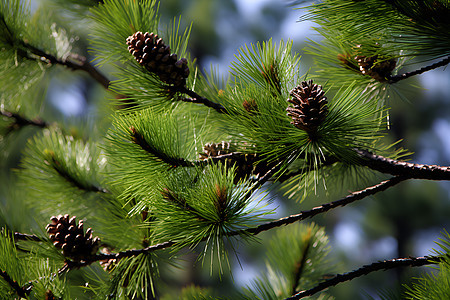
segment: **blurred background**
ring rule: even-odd
[[[443,231],[450,226],[450,182],[408,181],[375,196],[342,208],[338,208],[311,221],[325,227],[331,242],[331,256],[337,265],[336,272],[346,272],[375,261],[399,257],[428,255]],[[307,22],[296,22],[304,12],[301,5],[290,6],[291,2],[279,0],[165,0],[160,3],[161,25],[167,24],[176,16],[182,16],[182,26],[193,25],[189,47],[192,57],[196,57],[201,68],[217,67],[220,73],[226,77],[239,47],[271,38],[275,41],[292,39],[294,43],[294,51],[302,53],[301,64],[302,75],[314,67],[311,58],[303,55],[306,39],[321,40],[312,28],[314,24]],[[389,138],[392,142],[402,139],[399,145],[415,153],[410,157],[412,162],[450,166],[450,68],[440,68],[396,84],[406,86],[402,91],[408,100],[395,99],[391,101]],[[40,95],[42,99],[41,117],[50,122],[58,121],[78,135],[87,136],[98,121],[108,123],[99,118],[106,93],[102,87],[80,72],[69,72],[61,68],[46,75],[47,86]],[[261,257],[264,253],[264,242],[271,236],[270,232],[259,236],[261,243],[238,248],[239,260],[232,258],[234,282],[209,276],[209,272],[202,272],[200,264],[188,271],[179,272],[174,283],[180,286],[193,283],[203,286],[218,286],[225,295],[231,290],[251,284],[252,280],[265,270]],[[15,224],[20,231],[20,217],[8,213],[16,203],[7,202],[14,186],[14,176],[11,170],[19,166],[20,152],[28,138],[35,133],[36,129],[26,128],[12,136],[1,139],[1,163],[0,194],[2,206],[0,224]],[[377,298],[377,294],[385,290],[400,290],[398,282],[407,283],[410,277],[430,268],[398,270],[374,273],[331,289],[330,293],[338,299],[364,299]],[[89,23],[86,19],[87,5],[76,5],[69,1],[32,0],[32,9],[45,9],[54,10],[53,18],[74,38],[74,52],[93,58],[88,50]],[[286,216],[335,200],[353,190],[366,187],[349,185],[336,193],[331,185],[326,193],[321,191],[299,204],[278,194],[273,205],[278,208],[275,217]],[[187,268],[195,258],[187,254],[185,258]],[[106,66],[101,70],[112,79],[111,70]],[[70,12],[57,9],[62,3]],[[374,179],[368,185],[377,183],[380,179]],[[99,134],[106,129],[96,129]],[[302,5],[311,4],[306,1]]]

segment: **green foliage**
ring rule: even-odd
[[[152,239],[154,242],[173,241],[177,242],[176,250],[186,246],[193,247],[206,240],[205,249],[214,253],[219,253],[220,260],[225,258],[222,238],[235,231],[256,225],[259,218],[263,215],[252,202],[253,185],[243,182],[236,186],[235,169],[221,164],[204,166],[195,160],[200,143],[197,138],[202,136],[202,131],[190,127],[191,120],[178,117],[172,113],[167,113],[164,118],[148,109],[135,114],[118,117],[113,124],[115,128],[109,135],[110,144],[105,147],[109,163],[114,166],[108,175],[118,179],[112,184],[120,186],[122,203],[134,206],[130,212],[131,216],[146,211],[151,216],[150,229],[153,233]]]
[[[26,272],[26,266],[20,258],[16,248],[11,237],[9,233],[2,229],[0,237],[0,254],[2,258],[0,261],[0,269],[2,272],[6,272],[11,279],[17,282],[19,286],[23,286],[28,280]],[[15,292],[2,276],[0,280],[0,289],[1,293],[6,299],[15,293]]]
[[[427,299],[428,300],[448,299],[450,296],[450,262],[448,257],[445,257],[443,261],[439,262],[436,274],[427,274],[420,278],[410,286],[408,286],[405,294],[405,299],[423,300]]]
[[[32,281],[33,288],[32,289],[32,294],[34,298],[41,299],[45,297],[51,293],[56,297],[65,297],[70,298],[71,296],[68,283],[64,277],[59,278],[55,275],[58,271],[58,266],[56,265],[48,259],[43,258],[31,257],[29,260],[29,270],[33,274],[29,276],[37,279]]]
[[[33,241],[16,241],[7,233],[0,235],[0,270],[6,272],[22,287],[32,286],[31,298],[50,298],[49,291],[57,297],[69,297],[84,288],[72,288],[91,281],[83,290],[101,299],[151,299],[179,294],[181,299],[213,299],[212,289],[192,286],[164,294],[160,288],[175,283],[164,278],[166,264],[175,264],[184,252],[199,251],[198,259],[203,263],[209,258],[211,274],[218,268],[221,280],[225,269],[232,271],[229,255],[240,241],[255,242],[254,233],[280,226],[286,219],[269,222],[266,196],[280,180],[278,187],[293,197],[304,196],[321,181],[346,189],[352,178],[371,177],[375,173],[363,166],[354,149],[367,149],[394,159],[406,153],[384,145],[386,100],[400,90],[394,89],[390,80],[412,56],[436,58],[449,54],[449,1],[356,1],[331,0],[312,5],[304,20],[313,20],[322,27],[316,30],[325,38],[321,43],[310,42],[306,53],[315,57],[318,73],[300,75],[300,56],[293,52],[293,41],[274,43],[272,39],[240,48],[231,67],[230,76],[221,78],[217,70],[200,71],[187,51],[191,27],[182,30],[180,18],[174,18],[167,28],[159,28],[159,3],[155,0],[121,0],[79,1],[82,10],[91,5],[91,48],[99,65],[114,65],[116,78],[109,85],[102,82],[114,95],[115,113],[108,104],[95,121],[113,120],[109,129],[92,127],[81,134],[76,130],[67,132],[60,126],[47,124],[41,132],[28,140],[18,174],[20,191],[12,192],[32,211],[38,225],[33,228],[38,234]],[[40,110],[41,100],[30,106],[24,104],[45,93],[44,76],[51,65],[70,63],[75,39],[53,22],[51,10],[37,9],[31,15],[28,2],[0,0],[0,80],[4,83],[0,89],[0,108],[32,116]],[[315,225],[293,224],[276,231],[275,235],[267,244],[266,272],[241,294],[243,299],[283,299],[317,284],[334,269],[327,255],[330,250],[324,229]],[[127,49],[126,39],[137,31],[157,33],[178,57],[187,57],[190,72],[186,86],[168,84],[139,64]],[[99,264],[100,254],[81,261],[65,257],[42,232],[51,215],[76,215],[90,226],[101,239],[101,252],[121,254]],[[296,127],[287,112],[291,91],[309,77],[326,83],[327,108],[323,121],[312,131]],[[445,256],[445,260],[439,261],[440,273],[422,278],[408,290],[407,295],[413,298],[436,294],[436,300],[449,291],[447,254],[450,250],[450,243],[444,239],[439,256]],[[198,157],[206,143],[230,142],[230,148]],[[6,136],[18,126],[10,115],[4,114],[1,133]],[[18,292],[13,285],[0,278],[0,293],[10,296]],[[206,108],[204,100],[223,105],[224,110]],[[152,251],[152,245],[170,247],[170,253]],[[70,276],[56,274],[64,264],[71,271]],[[242,168],[254,170],[258,167],[264,171],[242,175]],[[8,210],[2,208],[0,221],[7,223]],[[330,299],[326,293],[320,293],[316,299]],[[70,1],[66,7],[77,7],[76,1]],[[83,65],[85,71],[91,75],[90,65]]]
[[[133,206],[143,199],[151,198],[158,193],[159,182],[167,177],[170,172],[178,172],[176,167],[193,165],[188,162],[196,156],[195,149],[199,147],[199,142],[194,138],[195,134],[194,128],[190,127],[189,119],[182,119],[171,113],[167,113],[164,117],[148,109],[135,114],[116,118],[108,138],[110,142],[105,149],[112,168],[110,175],[114,179],[113,184],[122,186],[124,203],[131,200]],[[141,210],[141,206],[135,213]]]
[[[180,29],[180,19],[174,19],[171,25],[164,29],[158,29],[159,18],[157,1],[134,1],[130,0],[124,1],[112,0],[91,9],[95,23],[92,35],[92,44],[98,56],[99,64],[112,63],[116,66],[117,71],[115,74],[118,79],[112,82],[110,88],[119,95],[119,100],[114,102],[120,106],[126,101],[128,106],[124,107],[126,111],[152,107],[154,111],[162,112],[167,108],[171,101],[178,100],[178,91],[172,90],[161,81],[158,76],[145,70],[145,68],[139,65],[127,49],[126,38],[137,31],[146,32],[152,32],[159,35],[171,49],[171,53],[175,53],[180,57],[187,57],[187,44],[190,32],[190,26],[183,33]],[[189,67],[191,71],[196,67],[190,62]]]
[[[114,0],[105,0],[104,4],[91,8],[91,12],[95,21],[94,32],[92,35],[92,46],[98,53],[98,59],[101,59],[102,64],[109,62],[128,61],[132,58],[127,49],[126,42],[126,38],[137,31],[158,33],[158,22],[159,22],[157,1],[151,0],[128,0],[124,1]]]
[[[169,176],[166,183],[160,191],[161,197],[152,203],[148,203],[156,221],[152,222],[156,240],[171,240],[177,242],[175,250],[187,246],[192,248],[201,242],[205,241],[202,257],[208,252],[212,253],[211,265],[216,254],[219,262],[219,268],[222,269],[222,260],[228,261],[223,239],[229,239],[228,234],[237,234],[240,230],[254,226],[263,220],[262,217],[268,212],[262,211],[263,205],[252,199],[252,186],[245,182],[235,187],[234,169],[220,164],[212,165],[197,174],[179,173],[174,176]],[[246,237],[245,231],[240,236]]]
[[[0,3],[0,65],[0,80],[2,84],[0,88],[0,101],[3,109],[22,112],[26,114],[33,114],[42,109],[44,97],[48,80],[47,75],[52,66],[56,65],[52,59],[66,60],[71,56],[72,44],[75,40],[62,28],[54,23],[51,11],[38,9],[31,15],[29,1],[3,0]]]
[[[111,272],[110,280],[102,283],[107,286],[103,287],[105,293],[96,295],[100,298],[119,299],[132,299],[142,297],[145,299],[150,299],[154,297],[155,293],[155,281],[158,276],[158,267],[154,254],[142,254],[135,257],[121,259]]]
[[[102,179],[100,175],[105,166],[105,160],[99,156],[97,145],[77,140],[56,131],[45,131],[28,142],[28,146],[25,151],[26,155],[22,163],[22,169],[20,173],[24,186],[31,187],[28,197],[29,203],[49,218],[51,215],[66,214],[81,214],[86,215],[86,208],[99,201],[104,191],[100,184]],[[78,206],[73,206],[74,199],[81,199],[85,203]],[[47,201],[36,201],[36,199],[44,199]]]
[[[445,299],[450,297],[450,260],[449,256],[450,250],[450,236],[445,230],[444,237],[439,239],[440,241],[435,243],[441,248],[432,250],[436,256],[436,262],[438,266],[433,268],[435,272],[426,274],[420,278],[417,278],[410,286],[406,286],[405,299]]]
[[[0,235],[0,255],[2,258],[0,261],[0,271],[5,273],[9,278],[17,283],[17,287],[21,289],[33,298],[43,299],[48,290],[51,290],[55,296],[59,297],[63,296],[70,297],[65,280],[56,276],[57,268],[48,258],[42,258],[32,253],[26,256],[18,250],[11,235],[6,230],[2,229]],[[11,299],[17,297],[17,291],[12,289],[12,286],[5,281],[3,274],[0,278],[0,294],[1,299]]]
[[[410,285],[406,286],[405,299],[417,300],[428,299],[433,300],[442,299],[446,299],[450,297],[450,259],[449,255],[450,251],[450,236],[447,231],[443,231],[443,238],[439,238],[439,242],[436,242],[440,249],[433,249],[437,266],[436,267],[432,267],[433,271],[418,278]]]
[[[379,41],[393,51],[399,52],[399,56],[419,56],[423,59],[446,57],[450,52],[450,24],[448,20],[448,15],[450,8],[448,1],[444,0],[436,1],[432,0],[420,1],[416,0],[388,1],[372,0],[358,1],[332,0],[310,6],[310,12],[300,19],[305,20],[311,20],[317,23],[325,30],[331,32],[339,28],[339,39],[347,43],[355,45],[359,44],[363,41],[368,41],[372,40]]]
[[[333,267],[328,257],[329,250],[328,239],[323,229],[314,224],[307,225],[303,224],[296,224],[281,229],[277,229],[274,237],[269,241],[267,249],[266,273],[253,282],[252,287],[246,288],[245,291],[246,299],[283,299],[292,295],[296,292],[310,288],[322,280],[322,276],[333,271]],[[329,298],[325,295],[321,295],[318,299],[324,299]]]
[[[302,155],[306,156],[306,165],[316,166],[328,155],[336,155],[344,161],[352,161],[351,149],[361,147],[369,147],[378,137],[375,133],[380,129],[380,119],[376,118],[381,112],[375,103],[365,100],[364,95],[355,88],[355,83],[340,91],[329,102],[329,113],[324,122],[318,129],[317,138],[311,139],[306,132],[299,129],[290,124],[291,119],[286,115],[287,101],[291,89],[295,87],[298,59],[295,55],[291,56],[291,42],[286,45],[281,42],[277,50],[270,40],[267,44],[253,46],[249,48],[241,49],[237,62],[233,63],[236,80],[236,85],[230,95],[225,94],[227,102],[226,107],[231,111],[229,124],[234,124],[228,129],[238,138],[245,141],[247,145],[255,145],[257,153],[262,154],[266,161],[293,160]],[[254,102],[255,111],[250,113],[243,107],[243,101]],[[275,85],[277,92],[273,92]]]
[[[269,41],[248,46],[241,48],[236,56],[236,61],[232,63],[232,72],[238,84],[246,85],[244,84],[256,83],[259,87],[277,95],[287,94],[298,76],[298,68],[299,58],[298,54],[292,55],[292,41],[289,41],[285,44],[282,40],[279,44],[277,50],[277,45],[270,39]]]
[[[364,94],[354,88],[355,83],[339,91],[329,102],[329,112],[324,122],[318,128],[316,137],[312,139],[306,132],[297,128],[291,124],[291,119],[285,114],[288,104],[286,95],[274,96],[269,92],[254,86],[247,86],[241,90],[237,89],[232,103],[228,107],[232,107],[235,113],[230,115],[229,127],[227,131],[234,134],[236,139],[243,140],[241,152],[257,151],[264,161],[273,164],[281,161],[285,169],[292,162],[295,169],[306,171],[293,178],[291,183],[295,182],[295,187],[290,192],[306,191],[307,182],[317,183],[317,170],[321,164],[335,156],[340,161],[352,165],[356,164],[356,156],[352,149],[357,148],[373,149],[375,144],[381,137],[380,129],[383,123],[380,118],[382,112],[375,101],[365,101]],[[257,99],[257,112],[251,114],[242,108],[242,99]],[[247,147],[254,144],[254,147]]]
[[[42,63],[28,60],[26,51],[19,47],[21,42],[21,38],[26,32],[27,27],[26,22],[30,17],[28,2],[2,0],[0,3],[0,47],[2,50],[0,53],[0,62],[2,66],[0,70],[0,79],[2,83],[0,90],[0,100],[3,106],[5,102],[8,108],[15,109],[21,107],[21,102],[17,103],[21,95],[27,94],[33,84],[39,81],[43,74],[44,68]],[[23,83],[18,86],[18,81]],[[21,81],[20,78],[27,79]]]
[[[192,286],[194,285],[183,288],[183,289],[179,299],[184,300],[192,300],[196,299],[200,300],[213,299],[218,299],[212,296],[212,291],[209,289],[201,288],[196,286]]]
[[[29,18],[29,2],[20,1],[12,0],[13,1],[2,0],[0,3],[0,21],[1,25],[0,30],[0,41],[3,46],[8,45],[13,46],[17,38],[16,34],[19,33],[25,29],[25,21],[28,16]]]
[[[339,87],[354,84],[354,89],[364,93],[367,101],[372,100],[380,103],[381,108],[389,98],[400,94],[399,87],[388,83],[386,79],[380,81],[367,74],[362,73],[358,64],[356,57],[361,56],[365,56],[370,57],[375,56],[380,57],[380,63],[386,62],[391,60],[395,62],[395,67],[392,71],[392,75],[397,74],[401,67],[403,67],[406,59],[400,56],[400,52],[390,48],[384,44],[380,45],[378,40],[372,37],[368,37],[359,41],[346,41],[341,31],[333,27],[329,28],[316,28],[323,38],[320,42],[310,41],[305,49],[305,53],[313,57],[315,64],[314,73],[310,76],[324,82],[328,82]]]
[[[445,16],[450,12],[448,1],[418,1],[414,0],[404,1],[383,1],[379,0],[359,1],[349,1],[333,0],[308,6],[310,12],[301,18],[301,20],[312,20],[321,26],[315,29],[323,38],[321,42],[310,41],[305,51],[314,58],[316,71],[312,76],[339,86],[358,82],[354,87],[364,93],[367,99],[379,102],[380,107],[393,98],[401,98],[406,99],[403,95],[406,89],[411,89],[415,87],[389,83],[391,76],[395,76],[405,66],[411,63],[412,57],[417,57],[419,61],[424,61],[448,56],[450,52],[449,36],[450,24]],[[365,65],[364,60],[370,61],[369,67]]]

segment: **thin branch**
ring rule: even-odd
[[[140,249],[133,249],[120,252],[116,253],[104,254],[98,254],[89,259],[90,260],[76,262],[74,261],[66,261],[65,265],[57,272],[60,274],[70,269],[83,267],[91,264],[98,261],[114,259],[120,259],[126,257],[132,257],[137,256],[142,254],[146,254],[151,252],[168,248],[176,244],[174,241],[169,241],[165,242]]]
[[[197,165],[202,165],[210,163],[224,162],[228,160],[233,161],[241,161],[245,154],[241,152],[230,152],[232,153],[228,153],[215,156],[211,156],[206,158],[202,160],[195,161],[194,163]]]
[[[309,218],[322,213],[326,212],[339,206],[344,206],[356,201],[385,190],[409,178],[397,176],[387,180],[383,181],[378,184],[360,191],[354,192],[347,196],[343,198],[329,203],[323,204],[310,210],[299,212],[301,213],[286,217],[260,225],[259,226],[231,233],[230,235],[236,235],[242,233],[249,233],[255,235],[268,230],[285,225],[286,225]]]
[[[63,178],[69,183],[78,189],[90,192],[109,193],[111,193],[109,191],[101,187],[99,187],[93,184],[83,182],[68,172],[62,165],[60,161],[58,161],[54,154],[49,154],[45,163],[50,166]]]
[[[19,297],[23,298],[27,298],[27,296],[31,291],[31,289],[26,289],[22,287],[8,275],[6,271],[0,270],[0,275],[9,285],[16,293]]]
[[[179,208],[184,211],[188,211],[196,216],[197,219],[203,221],[207,221],[202,214],[198,212],[199,211],[187,203],[185,199],[179,195],[172,191],[167,188],[163,188],[161,191],[163,198],[164,199],[171,203],[175,205]]]
[[[73,60],[66,59],[68,58],[63,59],[59,58],[36,47],[23,41],[22,40],[21,46],[28,50],[34,55],[46,60],[51,64],[58,64],[66,67],[75,71],[78,70],[84,71],[88,74],[99,83],[106,89],[109,89],[110,81],[91,64],[87,61],[86,57],[75,54],[71,54],[67,57]]]
[[[382,182],[378,184],[360,191],[355,192],[339,200],[319,206],[307,211],[304,211],[298,214],[283,218],[257,226],[252,228],[230,232],[227,236],[234,236],[244,234],[256,235],[264,231],[303,220],[328,211],[339,206],[344,206],[358,200],[385,190],[408,178],[398,176]],[[131,257],[171,247],[177,243],[173,241],[167,241],[144,248],[128,250],[116,253],[104,254],[98,254],[89,259],[89,260],[77,262],[70,262],[70,265],[65,265],[63,272],[68,269],[87,266],[97,261],[113,259],[119,259],[125,257]],[[26,235],[16,233],[15,236],[21,237]]]
[[[258,186],[261,186],[272,178],[273,175],[277,173],[280,169],[283,163],[283,161],[281,161],[271,168],[261,177],[257,179],[258,183]]]
[[[253,161],[247,161],[247,158],[256,154],[248,154],[240,152],[232,152],[224,154],[215,156],[211,156],[204,159],[193,162],[196,166],[197,165],[201,166],[209,163],[213,163],[224,162],[229,161],[233,163],[244,164],[252,164],[258,160],[256,159]],[[251,180],[258,183],[255,189],[261,186],[265,183],[272,178],[273,175],[277,173],[280,169],[283,162],[282,160],[277,163],[257,163],[256,167],[264,165],[263,170],[259,170],[258,174],[250,179]]]
[[[31,234],[27,234],[16,232],[14,234],[14,239],[17,240],[27,240],[40,242],[44,240],[36,235]]]
[[[362,159],[359,163],[372,169],[383,173],[415,179],[442,180],[450,180],[450,166],[441,166],[433,165],[417,164],[394,160],[392,159],[377,155],[366,150],[354,149]]]
[[[202,104],[208,107],[215,109],[217,112],[226,114],[227,112],[226,108],[222,105],[218,103],[211,101],[210,100],[206,98],[201,96],[194,91],[189,89],[184,86],[180,87],[171,87],[175,92],[179,92],[185,94],[186,94],[192,98],[182,98],[181,100],[184,102],[188,102],[193,103]]]
[[[387,189],[406,179],[401,177],[394,177],[376,185],[357,192],[355,192],[342,199],[313,208],[312,210],[304,211],[296,215],[294,215],[274,221],[266,223],[256,227],[238,231],[230,232],[227,236],[234,236],[242,234],[250,234],[255,235],[261,232],[309,218],[339,206],[343,206],[368,196]],[[75,264],[70,267],[78,267],[90,265],[91,263],[102,260],[115,259],[119,259],[125,257],[129,257],[164,249],[171,247],[177,243],[173,241],[169,241],[154,245],[141,249],[135,249],[109,254],[97,254],[87,261]]]
[[[295,271],[294,274],[294,279],[292,285],[292,294],[295,294],[298,283],[303,273],[308,256],[310,247],[311,247],[312,239],[310,235],[307,243],[302,253],[301,259],[299,261],[296,265]],[[311,233],[311,231],[308,232]]]
[[[392,269],[395,268],[409,266],[422,266],[432,264],[436,264],[441,258],[437,256],[426,256],[424,257],[398,258],[397,259],[387,260],[376,262],[369,265],[366,265],[356,270],[342,274],[338,274],[335,276],[325,281],[320,283],[316,286],[308,290],[302,291],[290,297],[284,300],[289,300],[300,299],[309,296],[311,296],[319,292],[343,282],[355,279],[355,278],[363,276],[375,271]]]
[[[44,128],[49,127],[49,124],[39,119],[36,119],[32,120],[25,117],[17,113],[12,112],[8,111],[2,109],[1,111],[0,109],[0,115],[1,115],[8,118],[14,119],[14,123],[9,126],[10,130],[8,131],[12,131],[13,129],[20,128],[27,126],[33,126],[41,128]]]
[[[110,259],[119,259],[125,257],[131,257],[152,252],[154,251],[161,250],[171,247],[171,246],[175,245],[175,242],[171,241],[166,241],[168,242],[165,242],[154,245],[141,249],[136,249],[128,250],[116,253],[106,254],[96,255],[94,259],[97,261],[99,260]]]
[[[399,161],[375,154],[367,150],[355,149],[354,150],[361,158],[358,162],[358,164],[379,172],[396,176],[406,177],[410,179],[444,180],[450,180],[450,166],[444,166],[420,164],[409,163],[404,161]],[[296,175],[310,171],[312,170],[306,167],[300,169],[300,170],[284,174],[277,179],[280,181],[284,181]],[[337,157],[331,156],[325,159],[323,163],[319,168],[333,164],[340,161]]]
[[[403,74],[391,76],[388,79],[390,84],[391,83],[395,83],[401,80],[406,79],[413,76],[424,73],[424,72],[438,68],[442,66],[444,66],[450,63],[450,56],[442,60],[433,64],[414,71],[408,72]]]
[[[193,167],[194,163],[182,158],[175,158],[160,151],[147,142],[142,134],[136,130],[134,126],[129,127],[133,143],[139,146],[145,151],[154,156],[155,156],[163,162],[173,167]]]

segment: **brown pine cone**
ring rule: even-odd
[[[290,91],[291,99],[287,99],[287,101],[293,104],[293,107],[289,107],[285,110],[289,113],[286,114],[292,118],[291,124],[298,128],[304,130],[311,135],[317,131],[318,126],[322,124],[326,117],[328,112],[327,104],[327,100],[321,85],[313,84],[313,80],[305,81]]]
[[[378,58],[378,55],[370,57],[360,55],[355,57],[355,59],[359,65],[359,69],[362,74],[371,76],[371,77],[380,82],[386,82],[395,68],[396,66],[396,60],[394,59],[383,60]]]
[[[189,75],[189,69],[185,58],[178,59],[176,54],[172,54],[170,47],[165,45],[164,41],[156,34],[147,32],[145,33],[138,31],[127,38],[126,43],[127,43],[129,52],[134,56],[136,60],[150,72],[157,74],[162,81],[168,84],[179,86],[184,86],[186,83],[186,79]]]
[[[224,160],[232,165],[236,162],[236,171],[235,180],[236,182],[242,179],[251,175],[260,176],[264,175],[270,168],[266,163],[259,163],[260,157],[255,153],[245,153],[237,152],[237,145],[227,142],[222,141],[221,143],[207,143],[203,148],[203,153],[199,153],[199,160],[205,160],[212,157],[217,157],[222,155],[234,153],[235,155]]]
[[[199,159],[204,160],[210,157],[216,157],[221,155],[228,154],[234,152],[235,148],[231,143],[222,141],[221,143],[207,143],[203,148],[203,152],[199,154]]]
[[[77,260],[85,260],[95,255],[99,247],[100,239],[92,236],[92,229],[88,228],[84,234],[83,229],[83,222],[81,219],[76,225],[76,217],[74,216],[69,219],[69,215],[67,213],[66,215],[52,216],[51,219],[52,222],[46,226],[47,232],[55,247],[63,250],[64,256]]]
[[[258,112],[258,107],[256,101],[253,99],[243,100],[243,106],[245,110],[251,114],[254,114]]]
[[[101,266],[104,270],[105,272],[109,272],[112,271],[117,264],[118,263],[118,259],[112,258],[110,259],[100,260],[99,262]],[[100,250],[101,253],[106,254],[111,254],[111,250],[105,247]]]

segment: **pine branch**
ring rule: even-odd
[[[23,298],[27,298],[27,296],[31,291],[31,289],[27,289],[23,287],[22,287],[8,275],[6,271],[0,270],[0,275],[10,286],[16,293],[19,297]]]
[[[56,64],[64,66],[75,71],[79,70],[83,71],[87,73],[95,80],[102,85],[105,89],[109,88],[110,81],[91,64],[87,61],[86,57],[71,53],[68,57],[72,58],[73,60],[59,58],[36,47],[21,40],[21,46],[27,50],[32,54],[39,57],[42,60],[47,60],[49,64]],[[35,59],[31,56],[28,56],[29,59]]]
[[[300,212],[300,213],[279,219],[275,221],[265,223],[256,227],[247,229],[241,231],[231,233],[230,235],[236,235],[242,233],[249,233],[255,235],[268,230],[285,225],[286,225],[309,218],[322,213],[326,212],[339,206],[344,206],[356,201],[385,190],[409,178],[400,176],[396,176],[388,180],[383,181],[378,184],[360,191],[354,192],[347,196],[341,199],[328,203],[321,205],[310,210]]]
[[[402,177],[394,177],[390,179],[373,186],[360,191],[355,192],[339,200],[316,207],[310,210],[301,212],[301,213],[263,224],[256,227],[238,231],[230,232],[227,236],[234,236],[244,233],[256,235],[264,231],[306,219],[327,211],[339,206],[344,206],[358,200],[360,200],[366,197],[385,190],[388,188],[393,186],[406,179]],[[105,254],[97,255],[94,259],[94,261],[134,256],[139,254],[163,249],[173,246],[176,242],[170,241],[165,242],[142,249],[125,251],[114,254]]]
[[[234,236],[244,234],[250,234],[255,235],[271,229],[306,219],[340,206],[344,206],[353,202],[382,191],[397,184],[402,181],[408,179],[403,177],[394,177],[390,179],[373,186],[357,192],[355,192],[339,200],[316,207],[310,210],[301,212],[301,213],[263,224],[259,226],[252,228],[230,232],[227,236]],[[168,241],[140,249],[132,249],[116,253],[104,254],[97,254],[88,259],[81,261],[74,261],[66,262],[65,266],[59,271],[61,273],[73,268],[78,268],[86,266],[98,261],[113,259],[117,259],[136,256],[147,253],[172,247],[177,243],[173,241]],[[20,237],[22,234],[18,234]]]
[[[161,192],[163,198],[173,204],[179,208],[183,210],[188,211],[195,215],[198,219],[203,221],[207,221],[197,210],[186,202],[186,200],[181,197],[174,192],[166,188],[164,188]]]
[[[362,159],[358,161],[358,164],[379,172],[396,176],[406,177],[409,179],[446,180],[450,180],[450,166],[441,166],[435,165],[417,164],[400,161],[377,155],[367,150],[355,149],[355,151]],[[311,171],[306,167],[299,170],[285,174],[279,177],[278,180],[283,181],[288,179],[296,175]],[[323,163],[318,168],[328,166],[340,161],[336,156],[326,156]]]
[[[210,156],[202,160],[195,161],[194,164],[201,166],[210,163],[226,162],[237,163],[239,167],[239,165],[249,163],[246,161],[247,155],[257,155],[255,154],[248,154],[240,152],[233,152],[214,156]],[[258,185],[254,187],[256,189],[271,179],[274,174],[280,170],[283,160],[274,165],[268,164],[261,168],[261,173],[258,173],[259,176],[262,172],[263,176],[253,177],[249,180],[251,180],[258,183]],[[259,163],[258,166],[262,166]]]
[[[278,172],[282,166],[283,161],[281,161],[267,171],[262,177],[258,178],[258,186],[261,186],[272,178],[272,176]]]
[[[327,280],[308,290],[302,291],[286,299],[287,300],[300,299],[309,296],[311,296],[330,287],[334,286],[343,282],[355,279],[355,278],[363,276],[375,271],[392,269],[395,268],[410,266],[422,266],[431,264],[435,264],[443,258],[436,256],[425,256],[423,257],[399,258],[390,260],[386,260],[373,263],[369,265],[366,265],[356,270],[342,274],[339,274]]]
[[[44,240],[36,235],[16,232],[14,234],[14,239],[17,240],[27,240],[40,242]]]
[[[90,192],[109,193],[109,191],[101,187],[88,183],[81,182],[80,180],[69,173],[67,169],[63,167],[62,163],[58,161],[54,154],[50,153],[49,154],[47,158],[49,159],[45,161],[46,164],[50,166],[63,178],[69,183],[75,187],[81,190],[84,190]]]
[[[168,248],[173,246],[176,242],[170,241],[165,242],[140,249],[133,249],[120,252],[116,253],[104,254],[98,254],[93,256],[89,259],[80,261],[73,261],[67,260],[62,268],[58,272],[58,274],[61,274],[72,269],[76,269],[82,267],[88,266],[93,263],[99,261],[114,259],[119,259],[127,257],[134,257],[142,254],[146,254],[151,252]]]
[[[151,145],[147,142],[142,134],[138,132],[134,126],[130,126],[130,130],[133,142],[138,145],[144,150],[150,154],[158,158],[165,163],[173,167],[193,167],[194,163],[191,162],[182,158],[175,158],[168,155],[160,151]]]
[[[446,180],[450,180],[450,166],[443,166],[431,165],[417,164],[394,160],[392,159],[377,155],[366,150],[355,149],[356,152],[362,159],[359,163],[372,169],[380,172],[403,177],[410,179]]]
[[[168,241],[166,242],[165,242],[154,245],[141,249],[136,249],[128,250],[116,253],[106,254],[96,255],[95,260],[95,261],[107,259],[118,259],[126,257],[131,257],[136,256],[142,254],[150,253],[151,252],[168,248],[174,245],[176,243],[172,241]]]
[[[230,152],[232,153],[228,153],[215,156],[211,156],[203,160],[200,160],[196,162],[195,163],[199,165],[203,165],[209,163],[211,163],[224,162],[229,160],[234,161],[240,161],[245,154],[244,154],[241,152]]]
[[[1,115],[8,118],[14,119],[14,122],[8,126],[7,134],[14,130],[22,128],[26,126],[33,126],[41,128],[45,128],[49,127],[49,124],[39,119],[36,119],[32,120],[25,117],[17,113],[10,112],[2,109],[1,108],[0,113]]]
[[[217,112],[226,114],[228,113],[225,107],[222,105],[218,103],[211,101],[210,100],[206,98],[201,96],[194,91],[189,89],[184,86],[179,87],[175,86],[176,87],[171,87],[171,91],[178,92],[186,94],[192,98],[182,98],[181,100],[184,102],[188,102],[193,103],[202,104],[208,107],[215,109]]]
[[[298,283],[301,278],[303,271],[305,267],[306,261],[308,257],[309,251],[311,244],[312,240],[310,236],[302,254],[301,258],[297,264],[295,269],[294,276],[294,280],[292,284],[292,290],[291,294],[295,294]]]
[[[432,70],[446,65],[450,63],[450,56],[438,62],[414,71],[408,72],[403,74],[392,76],[391,75],[388,79],[389,83],[395,83],[401,80],[406,79],[410,77],[424,73],[424,72]]]
[[[381,0],[388,4],[399,13],[409,18],[412,18],[411,14],[410,14],[403,8],[397,4],[395,0]]]

